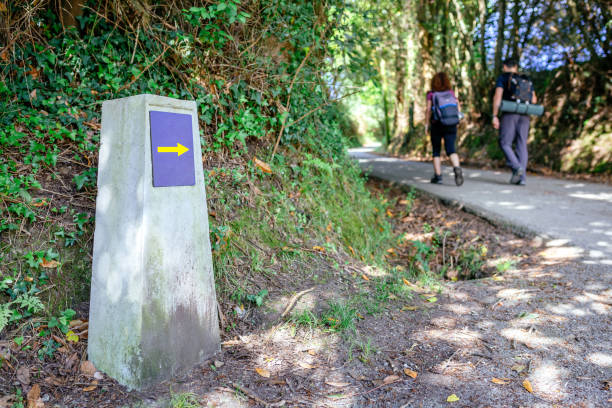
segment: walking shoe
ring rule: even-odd
[[[521,180],[523,174],[523,170],[520,168],[516,169],[515,168],[512,172],[512,176],[510,180],[510,183],[513,184],[518,184]]]
[[[455,167],[453,168],[454,170],[455,182],[457,186],[461,186],[463,184],[464,180],[462,172],[462,169],[459,167]]]
[[[520,186],[526,186],[526,184],[525,180],[520,180],[517,184]]]
[[[430,181],[433,184],[442,184],[442,175],[440,175],[434,174]]]

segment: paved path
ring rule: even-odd
[[[510,172],[473,169],[464,169],[465,184],[459,188],[455,186],[451,167],[443,167],[444,185],[434,185],[429,182],[433,172],[431,163],[414,162],[372,154],[373,147],[349,150],[350,155],[359,161],[361,168],[373,176],[411,186],[439,197],[446,201],[454,202],[486,218],[508,224],[516,229],[536,234],[552,240],[547,245],[553,247],[551,251],[566,257],[583,257],[585,262],[612,266],[612,187],[606,185],[536,176],[528,176],[527,186],[509,185]]]

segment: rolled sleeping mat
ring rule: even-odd
[[[535,104],[519,103],[511,101],[506,100],[502,100],[500,108],[501,112],[522,114],[527,115],[541,116],[544,112],[544,107],[541,105]]]

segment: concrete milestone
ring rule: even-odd
[[[202,164],[196,102],[151,95],[139,95],[105,102],[102,107],[102,124],[99,159],[89,330],[88,356],[97,368],[128,387],[140,389],[170,377],[203,361],[219,350],[220,345],[216,299],[209,236],[208,215]]]

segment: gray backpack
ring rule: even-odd
[[[432,116],[433,120],[447,126],[457,125],[459,122],[459,115],[458,102],[451,90],[447,91],[439,92],[433,92],[432,97]]]

